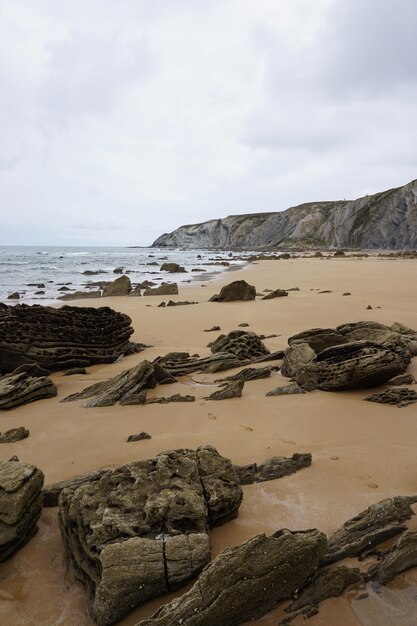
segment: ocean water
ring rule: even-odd
[[[127,269],[133,285],[148,280],[158,283],[162,281],[183,283],[193,281],[206,281],[228,268],[224,266],[211,264],[224,260],[230,260],[231,268],[244,264],[244,260],[235,260],[229,257],[229,251],[191,250],[172,250],[151,248],[98,247],[17,246],[1,246],[0,251],[0,302],[8,303],[49,304],[57,301],[57,297],[63,294],[58,289],[66,284],[71,290],[87,290],[86,285],[90,282],[116,279],[118,275],[113,273],[114,268],[123,267],[125,273]],[[175,262],[185,267],[187,273],[174,274],[160,271],[160,265],[166,262]],[[11,300],[7,297],[14,292],[18,292],[21,297],[17,300]],[[84,275],[85,270],[100,271],[97,275]],[[191,271],[199,268],[206,271]],[[44,294],[35,293],[43,290]],[[149,265],[155,262],[159,265]]]

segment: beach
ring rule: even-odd
[[[148,397],[179,393],[196,395],[195,403],[96,408],[82,409],[81,402],[59,403],[62,398],[113,376],[145,359],[150,360],[173,351],[209,356],[207,343],[245,323],[257,334],[278,336],[263,341],[271,351],[286,349],[288,337],[310,328],[333,328],[343,323],[371,320],[388,325],[398,322],[417,329],[417,263],[412,259],[347,256],[260,261],[233,272],[225,272],[212,282],[181,285],[179,295],[166,297],[112,297],[70,302],[80,306],[109,306],[130,316],[135,331],[132,340],[153,346],[111,364],[88,367],[88,374],[63,377],[61,372],[50,375],[58,390],[59,396],[18,407],[1,415],[1,431],[22,425],[30,430],[30,437],[20,442],[1,445],[0,458],[6,460],[16,454],[21,461],[35,464],[45,473],[45,485],[100,468],[113,468],[132,460],[149,458],[164,450],[211,444],[237,465],[263,461],[274,455],[290,456],[297,452],[312,452],[312,466],[288,477],[244,487],[244,497],[237,519],[211,531],[212,558],[225,547],[237,545],[258,532],[271,533],[281,528],[296,529],[318,528],[327,534],[334,532],[343,522],[373,503],[393,495],[417,495],[417,405],[399,408],[362,401],[368,391],[330,392],[319,391],[295,396],[264,397],[273,388],[289,382],[276,371],[271,377],[246,383],[242,397],[216,402],[203,399],[218,387],[214,382],[220,374],[197,374],[181,377],[177,383],[149,391]],[[43,509],[37,535],[2,566],[0,622],[21,626],[93,626],[87,612],[84,588],[75,579],[67,563],[57,523],[57,508]],[[411,599],[417,575],[414,571],[401,576],[382,593],[358,600],[348,595],[323,602],[319,614],[309,619],[310,626],[406,623],[416,606]],[[261,294],[265,289],[293,289],[287,297],[261,301],[218,303],[208,301],[225,283],[243,278]],[[132,626],[166,602],[169,596],[160,597],[137,609],[119,622],[123,626]],[[282,606],[252,624],[274,626],[284,615]],[[153,438],[128,444],[127,436],[145,430]],[[161,300],[199,302],[190,306],[158,307]],[[397,586],[403,600],[397,607],[388,592]],[[407,371],[417,376],[417,359],[413,359]],[[222,327],[220,332],[203,332],[215,325]],[[297,626],[305,622],[301,616],[292,623]],[[385,622],[378,622],[378,615],[385,615]]]

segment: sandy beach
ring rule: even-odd
[[[217,281],[181,287],[178,297],[118,297],[69,303],[82,306],[109,306],[130,316],[135,332],[131,340],[153,345],[139,354],[133,354],[113,364],[88,367],[88,374],[64,377],[59,372],[51,376],[58,389],[58,396],[1,413],[1,431],[20,426],[30,429],[30,437],[20,442],[0,446],[0,458],[6,460],[16,454],[20,460],[35,464],[45,473],[45,485],[99,468],[112,468],[132,460],[149,458],[166,449],[212,444],[236,464],[258,463],[274,455],[290,456],[296,452],[312,452],[313,466],[286,478],[244,487],[244,499],[237,519],[211,532],[213,558],[225,547],[236,545],[259,532],[271,533],[280,528],[298,529],[317,528],[329,534],[365,507],[391,495],[417,495],[417,404],[402,409],[363,401],[366,390],[332,393],[320,391],[294,396],[264,397],[270,389],[289,382],[276,371],[271,378],[247,382],[241,398],[215,402],[202,399],[216,389],[214,382],[219,374],[199,374],[181,378],[179,383],[149,391],[149,397],[178,393],[196,395],[196,403],[84,409],[80,402],[60,403],[61,398],[110,377],[146,359],[150,360],[174,350],[209,355],[207,344],[221,333],[203,331],[219,324],[224,334],[247,322],[247,329],[263,335],[277,334],[264,342],[271,351],[287,347],[287,337],[312,327],[333,327],[346,322],[372,320],[389,325],[397,321],[417,329],[417,265],[414,259],[344,258],[261,261],[234,272],[224,272]],[[43,509],[38,535],[1,567],[0,602],[0,623],[21,626],[93,626],[86,609],[85,591],[68,567],[57,524],[57,508]],[[400,577],[380,593],[358,601],[351,595],[323,602],[319,614],[309,620],[310,626],[354,626],[361,624],[392,626],[405,623],[416,607],[412,596],[417,574],[413,572]],[[266,301],[219,303],[207,301],[224,284],[240,278],[256,286],[256,290],[299,287],[287,297]],[[120,622],[120,626],[132,626],[168,600],[165,595],[136,610]],[[252,624],[275,626],[284,614],[281,607]],[[198,301],[196,305],[158,308],[160,301],[169,299]],[[150,432],[152,439],[127,444],[130,433]],[[417,359],[413,360],[407,371],[417,376]],[[301,617],[292,622],[297,626],[306,623]]]

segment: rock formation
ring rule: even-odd
[[[256,291],[255,287],[250,285],[245,280],[237,280],[227,285],[223,286],[219,294],[213,295],[210,299],[210,301],[215,302],[248,301],[255,300],[256,295]]]
[[[210,560],[209,527],[222,524],[236,517],[242,497],[240,483],[231,463],[210,446],[203,446],[195,450],[180,450],[164,452],[147,461],[135,461],[105,473],[99,480],[64,489],[59,498],[59,516],[61,531],[70,562],[78,577],[86,583],[90,598],[90,609],[92,616],[100,626],[114,623],[135,607],[156,596],[178,588],[197,575]],[[316,551],[317,541],[309,546]]]
[[[16,427],[18,428],[13,428],[6,431],[0,434],[0,443],[12,443],[20,441],[28,437],[30,433],[29,430],[24,427]]]
[[[102,297],[113,296],[121,296],[128,295],[132,288],[131,282],[129,276],[123,275],[113,281],[105,283],[102,295]]]
[[[168,284],[163,284],[158,287],[152,288],[146,288],[143,294],[145,296],[157,296],[174,295],[178,295],[178,287],[177,283],[172,283]]]
[[[0,304],[0,372],[9,373],[23,363],[35,362],[50,371],[86,366],[98,363],[109,363],[114,361],[129,349],[129,339],[133,331],[129,317],[108,307],[97,308],[64,306],[58,309],[46,306],[36,305],[30,306],[23,304],[8,306]]]
[[[272,457],[259,465],[254,463],[243,466],[235,466],[236,472],[242,485],[273,480],[290,475],[302,469],[310,466],[312,461],[312,457],[311,453],[295,453],[292,457],[288,458],[281,456]]]
[[[21,548],[37,531],[37,521],[40,516],[42,505],[42,489],[44,477],[42,472],[33,465],[12,461],[0,461],[0,562],[5,561],[17,550]]]
[[[400,387],[396,388],[394,387],[365,397],[365,400],[378,403],[385,404],[394,405],[400,408],[417,402],[417,392],[411,389]]]
[[[230,353],[242,358],[252,359],[258,357],[269,355],[270,351],[266,347],[261,340],[255,333],[248,331],[241,331],[235,330],[225,335],[221,335],[214,341],[209,344],[212,353],[215,354],[221,352],[225,352]]]
[[[205,398],[207,400],[215,400],[215,401],[228,399],[237,398],[241,397],[244,385],[245,384],[243,380],[239,380],[225,385]]]
[[[266,295],[262,297],[262,300],[266,300],[275,299],[275,298],[288,296],[288,291],[281,289],[277,289],[272,291]]]
[[[163,263],[161,266],[161,271],[166,271],[170,273],[182,273],[186,272],[185,268],[176,263]]]
[[[198,224],[182,226],[171,233],[162,235],[153,243],[154,247],[179,247],[192,249],[203,248],[226,248],[235,247],[248,249],[298,246],[315,247],[319,246],[341,248],[408,249],[417,248],[417,181],[413,181],[404,186],[354,200],[329,202],[313,202],[290,208],[285,211],[231,216]],[[344,251],[338,251],[337,256],[342,256]]]
[[[13,373],[0,377],[0,410],[8,410],[24,404],[45,398],[53,397],[57,395],[57,389],[48,376],[33,376],[26,372]]]
[[[281,601],[288,598],[298,589],[302,587],[316,570],[326,548],[326,536],[316,530],[293,532],[286,530],[281,530],[268,537],[260,533],[237,547],[225,549],[202,573],[193,587],[181,597],[162,607],[150,618],[142,620],[137,626],[172,626],[177,623],[186,626],[236,626],[259,618],[273,609]]]

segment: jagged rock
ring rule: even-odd
[[[80,307],[64,306],[58,309],[46,306],[20,304],[13,307],[0,304],[0,370],[5,373],[12,371],[19,365],[29,362],[35,362],[50,371],[75,367],[84,367],[92,364],[113,362],[127,350],[129,345],[129,338],[133,331],[129,317],[108,307]]]
[[[417,566],[417,531],[411,531],[403,534],[391,549],[387,553],[382,556],[382,562],[371,568],[367,575],[372,579],[381,584],[385,584],[390,581],[402,572]]]
[[[131,435],[128,436],[127,442],[135,442],[143,440],[151,439],[151,435],[143,431],[139,433]]]
[[[18,459],[17,455],[13,455],[9,460],[11,462],[19,462],[19,457]]]
[[[406,529],[402,523],[406,520],[411,518],[414,514],[409,503],[415,501],[411,498],[398,496],[392,498],[388,498],[372,505],[351,519],[344,523],[343,527],[337,531],[329,538],[327,551],[323,560],[323,564],[329,564],[347,557],[358,556]]]
[[[158,287],[152,288],[146,288],[143,295],[146,296],[153,296],[178,295],[178,287],[177,283],[172,283],[170,284],[165,284]]]
[[[275,366],[268,366],[261,368],[251,368],[251,367],[244,369],[237,373],[237,374],[220,379],[215,380],[216,383],[223,383],[231,381],[238,381],[242,380],[246,382],[249,381],[264,378],[270,377],[271,373],[279,368]]]
[[[301,394],[306,393],[306,390],[301,387],[298,384],[294,383],[292,384],[275,388],[265,394],[267,397],[274,396],[290,395],[297,394]]]
[[[61,375],[65,376],[80,375],[85,375],[87,374],[87,370],[85,368],[81,368],[77,367],[78,368],[72,368],[66,371]]]
[[[20,405],[41,399],[53,397],[57,395],[57,389],[49,377],[33,377],[25,372],[17,374],[11,373],[0,378],[0,410],[8,410]]]
[[[58,506],[58,501],[60,493],[66,488],[75,489],[79,486],[100,480],[102,476],[111,470],[101,469],[103,470],[97,470],[90,472],[68,479],[47,486],[42,490],[43,498],[43,507],[54,507]]]
[[[388,381],[388,384],[394,386],[398,385],[402,385],[415,384],[416,380],[412,374],[404,374],[395,377]]]
[[[290,475],[302,469],[310,466],[312,461],[312,457],[311,453],[295,453],[292,457],[288,458],[281,456],[272,457],[259,465],[255,463],[243,466],[234,466],[242,485],[273,480]]]
[[[385,404],[395,405],[400,408],[417,402],[417,392],[414,390],[406,388],[393,388],[370,395],[364,398],[365,400],[378,403]]]
[[[303,589],[298,597],[286,610],[288,612],[293,612],[310,607],[316,606],[326,599],[341,595],[346,588],[351,585],[363,582],[363,576],[357,568],[353,569],[342,565],[328,568],[317,572],[310,583]]]
[[[19,292],[14,292],[7,296],[7,299],[13,300],[14,299],[20,299],[20,295]]]
[[[318,354],[328,347],[330,347],[348,342],[347,341],[343,334],[334,329],[322,328],[314,328],[302,332],[292,336],[288,339],[288,343],[291,347],[295,344],[308,344],[316,354]]]
[[[15,442],[20,441],[28,437],[30,433],[29,430],[24,427],[16,427],[18,428],[13,428],[4,432],[4,433],[0,435],[0,443],[11,443]]]
[[[209,534],[208,528],[236,517],[242,497],[242,490],[231,463],[210,446],[202,446],[196,450],[177,450],[164,452],[149,460],[131,462],[103,475],[100,480],[62,491],[59,500],[59,520],[65,547],[77,576],[86,583],[90,598],[89,608],[93,618],[101,626],[112,624],[137,606],[158,595],[177,589],[198,574],[210,559]]]
[[[88,387],[81,392],[73,394],[64,398],[61,402],[66,402],[84,399],[89,399],[81,405],[85,408],[111,406],[119,401],[121,405],[134,404],[143,404],[143,390],[153,388],[158,384],[167,384],[176,382],[175,378],[167,371],[157,363],[151,363],[146,360],[134,367],[124,371],[120,374],[112,378],[92,385]]]
[[[44,477],[42,472],[33,465],[12,461],[0,461],[0,562],[5,561],[17,550],[21,548],[38,530],[36,524],[41,512],[42,504],[42,488]]]
[[[222,287],[220,294],[215,295],[210,298],[210,302],[220,302],[243,301],[255,300],[256,295],[256,291],[255,287],[250,285],[245,280],[238,280]]]
[[[113,281],[106,283],[103,290],[102,297],[115,296],[121,296],[128,295],[131,290],[132,292],[132,286],[129,276],[123,275]]]
[[[212,353],[226,352],[234,354],[242,358],[252,359],[256,357],[267,355],[270,353],[259,337],[255,333],[248,331],[240,331],[236,330],[224,335],[220,335],[215,341],[210,344],[210,348]]]
[[[244,385],[245,384],[243,380],[239,380],[224,386],[220,389],[214,392],[204,399],[208,400],[222,400],[241,397]]]
[[[308,343],[294,343],[285,351],[283,364],[281,370],[281,374],[286,377],[293,378],[302,366],[314,363],[316,359],[316,354],[313,348],[310,347]]]
[[[175,394],[168,397],[163,397],[155,398],[146,401],[146,404],[166,404],[174,402],[195,402],[195,396],[191,395],[185,395],[183,396],[179,394]]]
[[[161,265],[161,271],[166,271],[170,273],[182,273],[186,272],[185,268],[176,263],[165,263]]]
[[[288,292],[285,290],[281,289],[277,289],[273,291],[262,297],[262,300],[268,300],[280,297],[288,296]]]
[[[96,291],[76,291],[71,293],[67,293],[57,298],[59,300],[65,301],[82,299],[89,298],[100,298],[102,293],[98,290]]]
[[[292,532],[288,530],[281,530],[268,537],[263,534],[256,535],[241,545],[224,550],[202,573],[193,587],[181,597],[162,607],[151,617],[141,621],[137,626],[172,626],[177,623],[186,626],[236,626],[259,618],[273,609],[279,602],[290,597],[297,589],[301,588],[316,570],[319,562],[326,549],[326,536],[315,529],[301,532]]]
[[[213,326],[209,329],[204,329],[204,332],[212,332],[221,330],[220,326],[217,326],[215,325]]]

